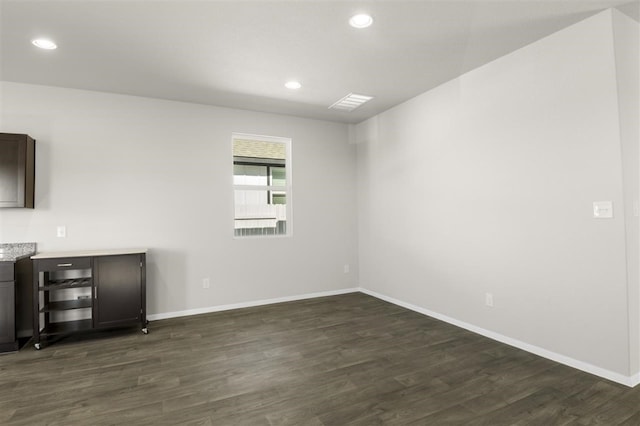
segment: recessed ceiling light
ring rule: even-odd
[[[352,27],[360,29],[369,27],[373,22],[373,18],[370,15],[366,14],[358,14],[350,18],[349,23]]]
[[[296,90],[301,88],[302,86],[300,82],[296,81],[290,81],[286,83],[285,82],[285,87],[289,89]]]
[[[57,45],[52,41],[47,39],[36,39],[32,41],[32,44],[42,49],[51,50],[57,49]]]

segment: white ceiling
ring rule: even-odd
[[[0,0],[0,80],[93,90],[255,110],[352,123],[361,121],[490,61],[607,8],[616,6],[637,20],[639,2],[624,0],[483,1],[406,1],[398,0],[358,1],[294,0],[288,1],[87,0],[63,1]],[[373,100],[353,112],[332,111],[328,107],[350,92],[375,96]],[[374,17],[374,26],[363,30],[352,29],[346,21],[357,12],[367,12]],[[44,36],[55,40],[59,47],[56,51],[43,51],[31,45],[31,39]],[[298,79],[304,86],[295,92],[283,85],[289,79]]]

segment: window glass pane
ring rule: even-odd
[[[285,192],[279,191],[272,191],[271,198],[272,196],[271,204],[281,204],[286,205],[286,196]]]
[[[234,227],[236,236],[253,235],[286,235],[286,193],[282,191],[277,192],[278,203],[273,204],[269,203],[274,194],[267,190],[253,190],[235,189],[235,223]]]
[[[256,206],[255,211],[259,210],[259,206],[265,206],[269,205],[269,192],[266,190],[263,191],[259,190],[235,190],[235,206]],[[244,213],[246,211],[246,207],[241,207]],[[238,214],[238,210],[236,210],[236,217]]]
[[[281,167],[277,166],[273,166],[270,168],[271,172],[271,178],[272,182],[271,185],[276,186],[286,186],[286,176],[285,167],[283,166]]]
[[[267,167],[259,165],[252,165],[234,164],[234,184],[239,185],[267,185]]]
[[[234,151],[233,153],[234,157],[257,158],[275,160],[286,160],[286,147],[284,143],[263,141],[257,140],[252,140],[236,138],[234,141]]]

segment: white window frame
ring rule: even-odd
[[[292,139],[284,137],[260,135],[237,132],[233,132],[231,140],[231,160],[232,198],[233,202],[232,211],[232,225],[231,229],[234,239],[276,238],[285,238],[293,235],[293,225],[292,168],[292,155],[291,151]],[[241,236],[235,235],[235,218],[236,214],[235,203],[235,190],[249,190],[284,191],[286,194],[286,234],[280,234],[248,235]],[[285,163],[286,186],[262,185],[249,185],[235,184],[234,179],[234,141],[237,139],[247,139],[257,141],[273,143],[280,143],[284,145],[286,154]]]

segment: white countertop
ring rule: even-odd
[[[46,259],[51,258],[74,257],[108,256],[113,255],[140,254],[146,254],[149,250],[146,248],[135,248],[131,249],[111,249],[89,250],[68,251],[48,252],[39,253],[30,257],[32,259]]]

